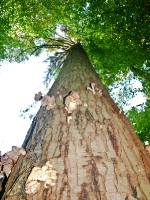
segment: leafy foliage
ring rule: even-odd
[[[36,103],[38,102],[33,102],[32,104],[28,106],[29,107],[24,110],[20,110],[20,117],[23,117],[24,119],[29,118],[31,120],[35,117],[35,113],[33,113],[33,109],[36,108]],[[29,112],[30,110],[30,114]]]
[[[121,74],[117,75],[120,80],[121,81],[115,82],[108,88],[110,93],[110,94],[116,103],[117,103],[121,110],[124,110],[125,112],[130,109],[128,108],[131,107],[131,103],[130,100],[136,97],[136,95],[140,92],[141,96],[143,93],[141,92],[143,92],[142,88],[140,84],[137,85],[138,81],[137,77],[130,71],[124,79],[123,74],[119,73]],[[136,101],[135,103],[134,107],[136,105]]]
[[[32,50],[36,48],[38,42],[39,46],[44,48],[44,44],[48,44],[50,49],[49,38],[54,38],[56,33],[56,28],[63,23],[67,28],[67,34],[76,40],[79,39],[82,43],[95,68],[105,85],[109,85],[118,80],[116,74],[123,73],[125,77],[132,65],[133,66],[140,69],[145,60],[149,60],[149,42],[150,34],[148,29],[150,20],[149,19],[149,12],[150,4],[148,0],[140,1],[122,1],[107,0],[105,1],[92,0],[87,1],[83,0],[68,0],[67,3],[59,0],[51,2],[47,2],[46,0],[26,1],[23,3],[20,1],[9,0],[7,2],[3,0],[1,4],[1,11],[2,37],[0,42],[1,54],[1,59],[8,58],[6,59],[21,61],[28,58],[31,53],[36,53],[37,57],[42,50],[42,48],[38,48],[36,52]],[[20,54],[21,51],[25,52]]]
[[[54,56],[49,56],[46,61],[49,63],[48,72],[47,71],[45,82],[48,82],[52,74],[56,74],[57,70],[59,70],[58,66],[61,68],[64,59],[67,54],[67,50],[73,41],[77,41],[80,40],[96,71],[99,75],[104,83],[109,89],[112,84],[117,90],[117,98],[114,97],[122,108],[133,95],[134,97],[137,91],[132,89],[130,83],[131,79],[127,76],[132,72],[133,73],[132,78],[138,78],[141,82],[143,87],[142,90],[149,100],[150,82],[150,39],[150,33],[149,29],[150,23],[150,17],[149,13],[150,7],[150,2],[147,0],[128,1],[104,0],[71,0],[63,1],[57,0],[53,1],[41,0],[27,1],[2,0],[0,4],[0,31],[1,35],[0,40],[0,57],[1,61],[6,59],[10,61],[15,61],[19,62],[29,58],[29,56],[33,54],[37,56],[46,49],[48,53],[59,50]],[[129,117],[133,123],[136,119],[137,111],[132,111]],[[146,117],[149,110],[147,106],[143,112],[143,117]],[[60,30],[64,38],[57,35]],[[142,126],[143,128],[148,126],[143,123]],[[119,81],[122,85],[121,90],[120,88]],[[63,51],[59,51],[61,46]],[[136,132],[139,133],[139,127]],[[137,115],[140,115],[139,110]],[[144,140],[140,137],[142,141]]]
[[[52,55],[48,56],[47,59],[46,59],[43,61],[48,63],[48,67],[46,73],[46,75],[44,79],[44,84],[48,84],[51,80],[53,78],[57,77],[58,74],[61,68],[62,67],[67,55],[68,55],[69,51],[69,49],[74,42],[69,38],[65,38],[61,36],[61,38],[53,40],[54,43],[51,45],[51,48],[53,44],[54,49],[56,47],[57,47],[56,52]],[[50,46],[46,45],[47,48]],[[60,48],[60,49],[57,48],[61,47]]]
[[[139,109],[134,107],[129,111],[127,116],[128,116],[130,120],[134,127],[134,131],[135,130],[137,135],[139,138],[143,143],[144,144],[147,140],[150,144],[150,100],[148,100],[144,108],[143,109],[143,104],[142,106],[141,104]]]

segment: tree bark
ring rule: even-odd
[[[20,199],[35,200],[126,200],[132,200],[136,199],[145,200],[150,200],[150,158],[142,146],[127,118],[121,113],[116,105],[110,97],[106,89],[100,81],[80,43],[71,47],[68,56],[60,73],[47,95],[55,96],[56,104],[54,109],[47,111],[45,107],[41,107],[33,121],[31,127],[28,132],[23,145],[27,153],[25,156],[20,156],[8,180],[5,193],[2,199],[13,200]],[[57,178],[54,185],[47,188],[44,187],[44,182],[40,181],[40,189],[34,194],[26,194],[25,189],[25,185],[33,167],[42,167],[49,160],[52,164],[52,169],[57,170]],[[76,92],[82,101],[82,105],[78,105],[76,109],[69,115],[65,107],[65,99],[72,91]],[[95,83],[95,94],[86,87],[91,87],[90,83]],[[63,97],[62,101],[57,93],[58,90]],[[67,117],[70,115],[72,116],[68,124]]]

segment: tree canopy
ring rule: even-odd
[[[91,62],[105,85],[108,87],[116,82],[123,81],[126,79],[129,80],[129,74],[133,74],[133,78],[138,78],[141,82],[143,87],[142,90],[149,100],[150,82],[150,33],[149,29],[150,25],[150,17],[149,13],[150,7],[150,2],[147,0],[139,1],[120,1],[108,0],[104,1],[98,0],[91,0],[87,1],[83,0],[71,0],[63,1],[59,0],[53,1],[42,0],[26,1],[18,0],[20,1],[10,0],[6,1],[2,0],[0,4],[0,30],[1,34],[0,41],[0,57],[1,61],[5,60],[21,62],[22,61],[29,58],[31,54],[39,55],[43,50],[48,49],[51,51],[59,47],[63,44],[59,37],[57,29],[63,28],[62,29],[65,35],[66,33],[72,41],[81,41],[81,42],[89,57]],[[137,92],[135,91],[125,89],[125,93],[126,99]],[[135,116],[135,111],[132,110],[132,115],[130,112],[129,117],[134,124]],[[150,106],[147,103],[147,108],[143,112],[148,112]],[[148,130],[147,125],[142,124],[144,129]],[[141,141],[150,140],[150,135],[148,137]],[[120,103],[123,102],[122,98],[119,98]],[[53,39],[58,39],[56,44]]]

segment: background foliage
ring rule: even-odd
[[[145,107],[144,108],[140,108],[140,111],[138,108],[134,108],[134,106],[128,113],[128,117],[130,118],[130,122],[131,121],[138,136],[144,145],[145,140],[146,142],[147,140],[150,144],[150,101],[149,99],[146,103]]]
[[[43,0],[28,0],[24,1],[20,0],[17,1],[13,0],[2,0],[0,4],[0,31],[1,35],[0,40],[0,57],[1,61],[6,60],[20,62],[29,58],[33,53],[37,56],[47,48],[48,52],[56,50],[61,46],[65,46],[65,50],[69,47],[62,41],[55,42],[55,39],[60,40],[57,29],[63,29],[64,36],[68,35],[69,41],[81,41],[82,44],[96,71],[99,75],[103,82],[111,92],[113,87],[118,88],[117,99],[115,93],[112,93],[113,98],[118,102],[120,107],[122,107],[127,104],[129,99],[136,95],[136,93],[140,90],[144,93],[147,100],[146,106],[141,111],[134,108],[129,112],[128,117],[134,125],[135,130],[140,138],[142,142],[150,139],[148,118],[150,109],[149,99],[150,83],[150,11],[150,0],[139,0],[135,1],[121,0],[68,0],[64,1],[60,0],[51,1]],[[137,90],[131,87],[130,83],[131,79],[138,79],[142,84],[142,88]],[[121,84],[123,89],[119,89]]]

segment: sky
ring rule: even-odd
[[[36,57],[32,56],[29,60],[23,63],[6,63],[1,65],[0,72],[0,90],[1,94],[0,103],[0,150],[3,154],[11,150],[11,146],[21,146],[30,127],[32,120],[28,119],[30,118],[25,119],[22,117],[20,117],[20,110],[25,110],[30,105],[34,102],[34,97],[36,93],[40,91],[42,92],[45,90],[45,86],[43,84],[44,73],[47,67],[47,63],[43,63],[44,57]],[[141,94],[138,94],[136,99],[131,100],[131,104],[135,105],[135,103],[140,104],[143,100]],[[41,102],[37,102],[34,112],[36,114],[38,110],[41,105]],[[140,83],[136,83],[135,87],[140,87]],[[45,95],[46,93],[48,91],[45,91]]]
[[[43,82],[44,72],[46,70],[47,64],[42,62],[44,59],[40,57],[36,57],[32,56],[29,60],[23,63],[12,63],[14,64],[6,63],[1,65],[0,72],[0,93],[1,91],[0,100],[0,150],[3,154],[8,151],[10,151],[12,146],[21,146],[23,142],[32,121],[29,118],[25,119],[23,117],[19,117],[21,113],[20,114],[20,110],[24,110],[30,105],[34,102],[34,97],[35,93],[39,92],[44,90]],[[42,102],[38,102],[35,109],[35,113],[37,112]]]

